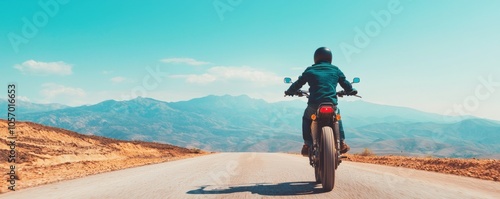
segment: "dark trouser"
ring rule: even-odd
[[[317,106],[309,105],[307,105],[309,106],[305,109],[303,117],[302,128],[304,143],[310,146],[312,143],[311,126],[312,122],[311,115],[316,113],[317,109]],[[340,141],[341,141],[345,140],[345,136],[343,127],[342,123],[342,119],[338,121],[339,125]],[[337,110],[340,115],[340,110],[337,106]]]

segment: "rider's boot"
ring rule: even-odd
[[[340,152],[341,154],[346,153],[350,150],[350,149],[349,145],[346,144],[344,140],[343,139],[340,143]]]
[[[309,146],[306,144],[304,144],[301,151],[302,156],[307,157],[309,156]]]

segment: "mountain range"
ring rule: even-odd
[[[241,151],[298,152],[302,144],[301,119],[306,103],[300,100],[271,103],[246,96],[226,96],[208,96],[180,102],[166,102],[141,97],[127,101],[108,100],[97,104],[77,107],[68,107],[60,105],[33,105],[32,111],[27,111],[28,107],[18,113],[18,120],[25,120],[75,131],[84,134],[98,135],[118,139],[152,141],[212,151]],[[440,157],[497,157],[500,152],[500,122],[470,117],[464,119],[423,112],[408,108],[374,104],[362,101],[345,102],[341,100],[340,105],[346,133],[346,139],[352,148],[352,152],[358,152],[367,147],[379,154],[394,154],[429,155]]]
[[[48,104],[39,104],[33,103],[26,101],[20,100],[15,101],[16,113],[23,114],[37,112],[41,112],[55,110],[67,108],[69,108],[69,106],[54,103]],[[0,97],[0,111],[3,113],[7,113],[7,111],[8,103],[6,99],[1,99]]]

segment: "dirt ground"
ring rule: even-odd
[[[188,149],[165,144],[134,141],[122,141],[96,136],[84,135],[62,129],[49,127],[29,122],[17,122],[16,129],[17,134],[16,147],[17,152],[16,157],[16,190],[59,181],[77,178],[110,171],[192,157],[209,153],[195,149]],[[462,159],[419,157],[381,156],[348,155],[348,161],[378,164],[452,174],[495,181],[500,181],[500,160],[486,159]],[[10,149],[6,138],[7,132],[7,124],[5,120],[0,120],[1,135],[0,140],[0,166],[3,178],[0,184],[0,192],[6,192],[8,187],[9,169],[11,163],[7,162]]]
[[[16,127],[17,136],[16,143],[16,172],[18,180],[16,182],[16,190],[59,181],[77,178],[100,173],[132,167],[169,161],[202,155],[208,153],[195,149],[187,149],[166,144],[132,141],[122,141],[96,136],[92,136],[84,135],[62,129],[49,127],[29,122],[17,122]],[[1,137],[0,138],[0,167],[3,175],[3,179],[0,184],[0,191],[4,192],[8,191],[8,184],[7,180],[10,176],[8,174],[11,163],[8,162],[8,154],[10,150],[6,140],[7,130],[7,124],[5,120],[0,120]]]
[[[347,161],[368,163],[386,165],[390,166],[410,168],[415,169],[463,176],[495,181],[500,181],[500,160],[492,159],[469,159],[447,158],[423,157],[414,157],[392,156],[376,156],[348,155]]]

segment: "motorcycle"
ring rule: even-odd
[[[315,179],[317,183],[321,183],[324,191],[329,192],[334,188],[335,176],[335,171],[346,156],[341,156],[340,152],[340,135],[338,122],[341,118],[341,117],[337,110],[336,106],[332,103],[321,103],[317,109],[316,114],[311,115],[312,122],[311,127],[311,132],[313,140],[312,148],[309,149],[309,161],[315,172]],[[309,97],[309,91],[299,90],[291,96],[305,97]],[[336,95],[340,97],[347,96],[353,96],[361,98],[357,93],[351,94],[344,91],[338,91]],[[291,78],[285,77],[283,82],[288,84],[293,83]],[[360,78],[357,77],[353,79],[352,84],[360,82]]]

